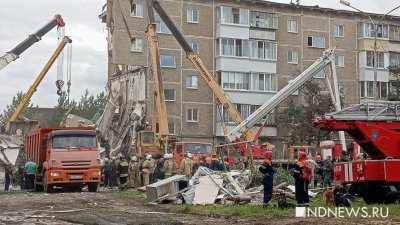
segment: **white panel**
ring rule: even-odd
[[[264,104],[266,101],[276,94],[276,92],[249,92],[225,90],[225,91],[229,96],[232,102],[234,103],[241,104],[260,105]]]
[[[238,25],[234,25],[218,24],[217,27],[216,35],[217,38],[222,37],[232,38],[243,39],[249,39],[249,28],[248,26]]]
[[[225,71],[246,72],[257,72],[276,73],[276,61],[271,61],[261,60],[251,59],[232,57],[220,57],[222,56],[216,58],[216,67],[217,71]]]
[[[276,127],[266,126],[268,127],[264,127],[263,132],[262,130],[261,136],[272,137],[276,137],[277,135],[277,129]],[[219,122],[218,124],[217,122],[216,127],[216,136],[224,136],[222,128]],[[257,132],[259,128],[260,127],[256,126],[251,129],[254,134],[257,133]],[[236,126],[230,125],[228,125],[227,128],[228,132],[232,130]]]
[[[367,52],[363,51],[358,53],[359,55],[359,68],[360,68],[366,67],[366,53]]]
[[[400,52],[400,43],[394,42],[389,42],[389,51]]]
[[[374,81],[374,69],[372,68],[360,68],[359,80],[362,81]],[[389,72],[385,70],[379,69],[378,70],[377,77],[377,81],[386,82],[390,81],[389,80]]]
[[[275,32],[273,31],[268,31],[262,30],[264,31],[256,30],[250,30],[250,38],[253,39],[261,39],[272,40],[276,40],[275,36]]]

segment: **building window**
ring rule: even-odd
[[[290,63],[297,64],[298,62],[298,56],[297,51],[289,50],[288,53],[288,63]]]
[[[187,22],[192,23],[198,23],[198,11],[194,9],[188,9],[187,12]]]
[[[390,35],[390,39],[393,40],[400,41],[400,26],[392,26],[391,24],[390,29],[391,33]]]
[[[219,41],[221,42],[220,45],[221,47],[220,52],[221,53],[217,55],[226,56],[232,56],[245,57],[249,57],[249,44],[248,40],[237,39],[225,38],[220,38]]]
[[[369,67],[374,67],[374,52],[372,51],[366,51],[367,59],[366,66]],[[385,63],[384,62],[384,53],[382,52],[377,52],[378,60],[377,67],[380,68],[384,68]]]
[[[313,36],[309,36],[308,39],[308,46],[310,47],[325,48],[325,38],[323,37]]]
[[[400,53],[390,52],[390,66],[400,66]]]
[[[325,70],[324,69],[320,69],[318,72],[317,71],[313,77],[316,78],[325,78]]]
[[[297,25],[297,20],[288,20],[287,23],[287,31],[291,33],[296,33],[298,32]]]
[[[192,48],[193,52],[196,52],[194,53],[198,54],[198,44],[196,43],[192,43],[194,42],[190,43],[190,47]]]
[[[168,101],[175,101],[175,90],[173,89],[164,89],[165,100]]]
[[[175,125],[175,123],[168,123],[169,134],[176,134]]]
[[[254,58],[259,59],[263,59],[276,60],[277,56],[276,51],[277,53],[277,44],[274,42],[266,41],[254,40],[250,40],[251,46],[251,57]]]
[[[250,90],[249,79],[250,81],[250,76],[248,73],[236,72],[227,72],[223,71],[221,75],[222,87],[225,89],[247,90]]]
[[[159,33],[172,34],[168,27],[167,26],[163,21],[157,21],[156,23],[157,29],[157,33]]]
[[[142,52],[142,39],[140,38],[134,38],[132,42],[131,49],[131,51],[136,52]]]
[[[175,56],[167,55],[161,55],[160,58],[161,67],[172,68],[176,68]]]
[[[374,38],[375,36],[375,29],[373,24],[371,23],[366,23],[362,22],[358,24],[358,36],[361,37],[367,37]],[[388,38],[388,32],[389,26],[386,24],[379,24],[381,25],[377,25],[377,33],[376,31],[377,38]]]
[[[335,65],[338,67],[344,67],[344,56],[339,55],[335,55]]]
[[[188,109],[187,112],[187,122],[198,122],[198,109],[192,108],[193,109]]]
[[[188,75],[187,78],[186,83],[186,87],[189,88],[196,88],[197,90],[198,86],[198,76],[196,75]]]
[[[133,17],[141,17],[142,19],[143,15],[143,5],[133,3],[133,1],[132,0],[130,1],[131,5],[130,15]]]
[[[276,74],[257,73],[253,73],[252,76],[252,90],[261,91],[275,91],[277,90],[276,83]]]
[[[388,96],[388,82],[378,82],[379,94],[381,95],[378,97],[386,99]]]
[[[247,9],[236,8],[224,6],[221,6],[221,18],[222,18],[221,22],[224,24],[234,24],[249,25],[249,10]]]
[[[360,97],[363,98],[374,98],[374,88],[373,81],[361,81],[360,84]]]
[[[276,15],[274,14],[262,12],[256,12],[252,11],[250,17],[250,26],[263,28],[276,29],[278,28],[278,19]]]
[[[342,25],[334,25],[334,37],[344,37],[344,26]]]

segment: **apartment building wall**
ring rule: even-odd
[[[197,43],[199,54],[206,66],[220,83],[223,71],[250,73],[259,72],[275,74],[277,89],[272,91],[259,92],[252,90],[239,90],[224,88],[226,92],[236,104],[260,105],[288,83],[288,81],[302,72],[320,56],[325,48],[336,46],[336,53],[341,62],[336,68],[343,99],[344,107],[360,102],[360,82],[365,80],[366,68],[362,66],[366,59],[365,54],[366,49],[371,47],[371,40],[358,37],[358,23],[367,21],[365,17],[353,12],[289,4],[284,4],[261,1],[211,0],[161,0],[162,6],[190,43]],[[190,62],[186,59],[186,55],[172,35],[164,32],[158,34],[161,55],[170,55],[175,56],[175,68],[162,68],[165,89],[175,89],[174,101],[167,101],[168,119],[175,129],[174,133],[183,138],[191,139],[195,138],[216,143],[224,141],[222,134],[220,110],[217,106],[211,90]],[[113,16],[112,53],[110,64],[149,66],[146,28],[148,23],[144,7],[142,17],[130,17],[130,3],[146,5],[144,0],[113,0]],[[275,42],[277,46],[276,59],[270,60],[257,60],[250,57],[228,57],[217,55],[220,47],[216,44],[220,38],[232,38],[250,40],[254,39]],[[267,28],[261,28],[248,25],[235,25],[221,23],[221,16],[220,11],[223,6],[240,8],[249,10],[249,14],[253,11],[271,13],[277,17],[277,27],[271,29]],[[281,141],[287,134],[284,128],[280,127],[275,124],[269,125],[262,135],[263,139],[273,142],[280,148]],[[386,52],[385,59],[389,62],[390,56],[400,48],[399,44],[400,36],[393,31],[389,33],[390,37],[386,44],[380,44],[379,50]],[[121,9],[132,37],[142,39],[142,52],[131,52],[129,38],[121,14]],[[149,119],[154,105],[152,94],[154,89],[151,76],[147,72],[147,87],[148,109]],[[311,36],[324,38],[325,42],[324,46],[318,47],[310,47],[308,43]],[[198,122],[187,122],[187,109],[198,109]],[[187,13],[190,8],[198,11],[198,22],[191,23],[187,21]],[[197,75],[198,87],[187,87],[187,81],[191,75]],[[290,20],[297,21],[297,32],[288,32],[288,24]],[[297,51],[297,62],[288,62],[288,51]],[[382,22],[391,24],[399,23],[399,19],[393,19]],[[338,24],[344,30],[339,36],[336,31]],[[300,96],[294,94],[290,98],[300,101]],[[233,128],[235,124],[228,124],[229,129]],[[161,21],[156,13],[156,21]],[[319,79],[321,84],[324,85],[323,79]],[[284,103],[279,107],[285,107]]]

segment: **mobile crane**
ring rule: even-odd
[[[366,203],[394,203],[399,199],[400,193],[400,176],[399,172],[400,164],[400,102],[370,102],[356,105],[336,112],[329,113],[323,116],[315,117],[313,121],[313,126],[321,130],[338,131],[346,131],[362,149],[368,154],[367,158],[359,158],[346,162],[338,162],[334,163],[334,183],[337,187],[351,185],[349,191],[351,195],[356,193],[363,198]]]
[[[64,48],[67,43],[71,43],[73,41],[67,36],[65,36],[44,67],[34,82],[30,87],[26,93],[24,95],[13,114],[11,116],[6,126],[6,131],[9,132],[10,130],[10,123],[16,120],[18,116],[25,107],[27,103],[31,98],[34,93],[35,93],[37,88],[51,67],[57,58]]]
[[[33,34],[31,35],[18,45],[10,51],[5,54],[1,57],[0,58],[0,70],[7,66],[10,62],[15,61],[18,57],[19,59],[20,54],[30,47],[35,43],[41,40],[42,37],[52,29],[57,26],[60,27],[64,27],[65,23],[62,18],[61,15],[57,14],[53,19]]]

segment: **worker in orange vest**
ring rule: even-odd
[[[269,204],[270,201],[272,197],[273,190],[273,186],[274,170],[271,162],[273,154],[272,151],[266,151],[265,155],[265,159],[264,161],[259,168],[259,170],[261,173],[263,177],[264,193],[263,203],[263,207],[266,208]]]
[[[293,172],[293,176],[295,179],[295,195],[298,206],[299,207],[308,207],[309,205],[308,187],[311,179],[312,175],[311,169],[306,160],[307,158],[307,153],[303,151],[300,151],[298,155],[298,161],[295,165],[294,171]]]

